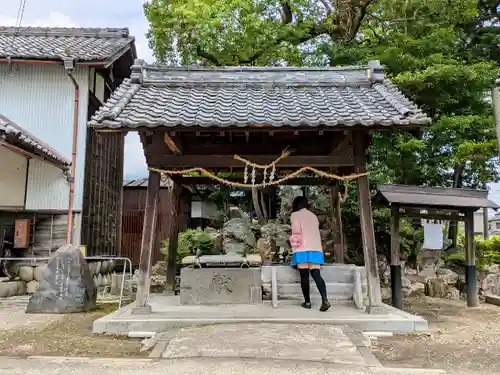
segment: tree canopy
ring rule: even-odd
[[[484,188],[488,182],[498,181],[500,177],[494,122],[489,96],[491,86],[500,73],[500,0],[494,0],[279,0],[152,0],[144,6],[150,26],[149,38],[158,62],[173,64],[236,65],[282,65],[333,66],[365,63],[374,59],[380,60],[389,78],[433,119],[432,125],[423,132],[410,134],[404,132],[374,134],[369,155],[372,180],[376,183],[384,182],[456,187]],[[346,209],[347,221],[357,219],[357,212]],[[381,210],[379,230],[385,230],[383,215]]]

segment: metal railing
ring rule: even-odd
[[[110,261],[108,260],[123,260],[124,262],[123,272],[121,282],[119,302],[119,308],[123,307],[122,306],[125,281],[125,276],[127,272],[127,263],[129,266],[129,271],[130,279],[134,278],[133,277],[132,268],[132,263],[130,259],[125,257],[113,257],[93,256],[88,257],[84,257],[85,260]],[[53,257],[0,257],[0,261],[32,261],[34,264],[37,261],[49,261]]]

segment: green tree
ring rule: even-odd
[[[185,65],[196,63],[215,65],[261,65],[299,62],[301,53],[299,46],[322,35],[330,41],[349,40],[355,38],[367,11],[374,0],[243,0],[152,0],[145,4],[145,14],[150,24],[149,37],[157,60],[166,63],[177,63]]]

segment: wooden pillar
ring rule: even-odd
[[[392,205],[391,210],[391,257],[390,259],[391,263],[390,267],[391,273],[391,283],[392,305],[399,309],[403,309],[402,286],[402,274],[400,258],[400,236],[399,229],[400,219],[397,205]]]
[[[468,307],[475,307],[479,305],[479,302],[477,290],[477,277],[476,268],[475,251],[474,228],[474,215],[472,210],[467,210],[465,217],[465,234],[466,244],[465,255],[467,292],[467,303]]]
[[[167,281],[166,292],[173,292],[175,288],[175,280],[177,268],[177,252],[179,228],[179,214],[182,191],[182,186],[178,180],[173,181],[170,210],[170,223],[167,262]]]
[[[380,281],[378,270],[378,264],[372,212],[371,204],[371,200],[368,175],[357,178],[358,188],[358,200],[363,248],[365,268],[367,281],[369,305],[367,307],[368,312],[375,312],[382,304]],[[360,131],[353,134],[354,157],[355,169],[355,173],[366,173],[366,159],[365,154],[368,143],[366,139],[366,133]]]
[[[139,268],[137,288],[137,294],[136,298],[137,308],[132,311],[135,313],[144,313],[151,312],[150,306],[148,306],[147,301],[149,295],[152,251],[154,244],[156,224],[158,199],[159,198],[160,182],[161,177],[159,173],[150,171],[149,173],[145,212],[144,217]]]
[[[345,263],[344,259],[345,249],[345,243],[344,239],[342,222],[341,213],[341,204],[339,196],[340,191],[338,183],[333,186],[330,186],[329,188],[331,207],[331,226],[332,235],[334,243],[334,254],[336,263]]]
[[[121,133],[119,136],[118,161],[119,164],[117,166],[118,170],[119,188],[119,192],[118,213],[117,211],[118,218],[117,222],[116,234],[117,250],[116,254],[119,256],[122,256],[122,242],[123,220],[123,196],[124,174],[124,153],[125,133]]]

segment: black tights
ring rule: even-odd
[[[306,303],[310,303],[310,291],[309,274],[311,275],[318,289],[322,299],[323,303],[328,302],[327,295],[326,284],[320,273],[320,269],[299,269],[300,276],[301,280],[301,287],[304,298]]]

